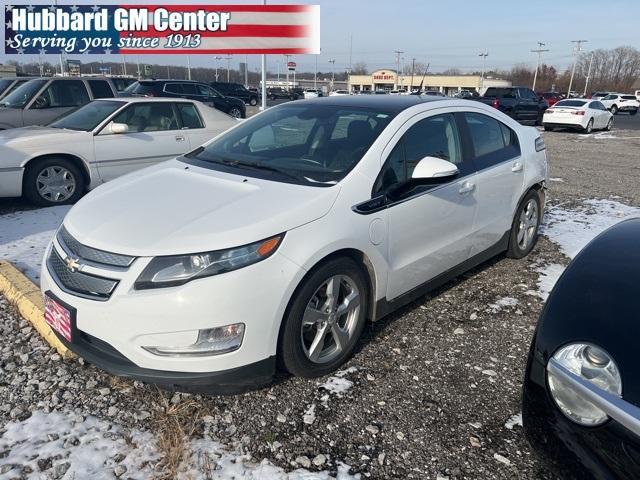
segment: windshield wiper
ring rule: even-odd
[[[279,174],[286,177],[300,181],[301,177],[278,168],[262,164],[251,162],[243,162],[235,160],[221,160],[216,162],[229,166],[241,168],[245,168],[257,170],[267,171]]]

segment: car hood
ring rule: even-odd
[[[75,141],[74,137],[92,136],[91,132],[61,129],[41,126],[30,126],[19,128],[11,129],[0,131],[0,143],[6,145],[14,145],[18,143],[22,143],[30,145],[36,148],[41,148],[43,144],[50,143],[64,142],[66,143]]]
[[[152,256],[185,254],[223,249],[251,243],[289,230],[322,217],[329,212],[340,190],[340,186],[318,187],[297,185],[229,174],[172,160],[131,174],[103,185],[87,195],[71,209],[63,223],[71,235],[83,244],[102,250],[135,256]]]

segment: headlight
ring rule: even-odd
[[[139,290],[182,285],[192,280],[235,270],[261,261],[272,255],[277,249],[282,240],[283,234],[245,246],[230,249],[190,255],[156,257],[148,264],[135,283],[135,289]]]
[[[143,348],[151,353],[161,356],[169,356],[178,357],[219,355],[237,350],[241,346],[245,330],[245,325],[241,323],[211,329],[199,330],[196,342],[187,346],[144,346]]]
[[[603,390],[619,397],[622,392],[622,385],[619,371],[614,361],[608,353],[596,346],[590,344],[574,343],[560,349],[554,354],[553,359],[569,371]],[[571,420],[584,426],[597,426],[607,421],[608,417],[606,413],[589,401],[570,383],[563,378],[549,370],[548,375],[548,383],[551,394],[559,409]]]

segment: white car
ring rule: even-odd
[[[544,114],[542,122],[545,130],[550,131],[556,128],[568,128],[577,129],[586,133],[591,133],[592,130],[599,129],[611,130],[613,123],[613,117],[612,113],[608,111],[601,101],[585,99],[566,99],[555,103],[553,107],[547,109]]]
[[[199,146],[237,123],[232,117],[199,102],[185,99],[149,98],[117,98],[95,100],[45,127],[26,127],[0,131],[0,197],[18,197],[23,195],[32,203],[45,206],[76,202],[87,190],[119,176],[156,163],[174,158]]]
[[[317,98],[322,96],[322,91],[317,89],[308,89],[303,92],[304,99],[306,99]]]
[[[188,155],[112,181],[84,197],[71,209],[44,256],[41,287],[45,295],[46,318],[62,342],[89,361],[110,372],[177,388],[222,392],[269,383],[278,362],[295,376],[314,377],[334,371],[351,355],[367,320],[376,320],[503,251],[513,258],[525,257],[534,246],[543,209],[547,164],[544,142],[535,128],[523,126],[497,110],[480,102],[411,96],[381,97],[346,96],[280,104],[253,117]]]
[[[349,91],[347,90],[336,90],[331,92],[330,92],[329,96],[345,96],[350,95]]]
[[[601,99],[601,101],[607,109],[609,109],[614,116],[619,112],[627,112],[631,115],[636,115],[640,107],[640,103],[634,95],[620,94],[614,93],[616,94],[611,94]]]
[[[594,93],[593,93],[591,97],[592,100],[601,100],[605,97],[611,94],[613,92],[609,92],[599,91]]]

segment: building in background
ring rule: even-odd
[[[475,91],[481,94],[489,87],[508,87],[512,85],[510,81],[492,78],[482,78],[478,75],[424,75],[397,75],[396,71],[391,69],[375,70],[371,75],[349,75],[349,84],[354,91],[366,90],[371,91],[381,90],[390,91],[395,89],[404,90],[418,90],[423,83],[423,90],[435,90],[447,95],[453,95],[463,90]]]
[[[12,65],[6,65],[0,64],[0,77],[15,77],[16,75],[16,66]]]

